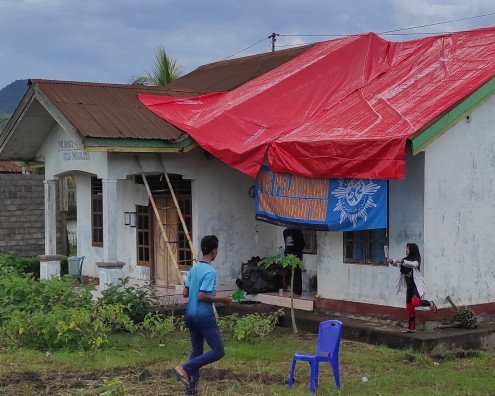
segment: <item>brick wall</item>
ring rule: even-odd
[[[44,176],[40,174],[0,174],[0,252],[14,252],[22,256],[32,256],[44,254]],[[59,212],[57,216],[57,254],[66,254],[66,237],[65,212]]]

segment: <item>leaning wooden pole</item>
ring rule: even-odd
[[[171,183],[166,167],[165,163],[162,156],[158,155],[160,159],[163,168],[163,172],[170,192],[176,208],[185,234],[192,254],[193,260],[196,261],[198,260],[198,257],[192,242],[190,234],[181,210],[174,190]]]
[[[162,234],[166,244],[168,253],[177,273],[181,286],[184,287],[184,281],[181,273],[175,256],[172,250],[172,248],[163,224],[160,214],[153,197],[148,183],[142,167],[138,156],[136,156],[136,161],[139,167],[147,193],[151,203]]]
[[[198,261],[198,257],[193,245],[189,232],[188,228],[186,224],[175,193],[168,174],[165,163],[162,157],[158,155],[163,168],[163,172],[170,192],[176,208],[185,234],[193,257],[193,261]],[[212,304],[213,309],[215,316],[218,321],[218,313],[215,304]],[[183,283],[180,284],[184,287]]]

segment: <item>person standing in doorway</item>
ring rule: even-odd
[[[403,290],[405,285],[406,293],[406,310],[408,317],[408,329],[404,331],[406,332],[414,333],[416,327],[415,318],[415,308],[419,306],[429,307],[433,312],[437,312],[437,308],[434,302],[422,299],[425,292],[425,282],[423,277],[420,272],[421,258],[418,246],[414,243],[408,243],[406,246],[406,257],[400,260],[386,259],[390,264],[400,268],[400,275],[397,281],[397,293]]]
[[[301,229],[293,228],[286,228],[283,232],[284,241],[285,247],[284,251],[284,255],[293,254],[303,261],[303,252],[305,245],[304,237]],[[302,269],[298,267],[294,269],[294,274],[293,291],[294,295],[299,296],[302,294]]]
[[[182,382],[186,388],[186,395],[196,395],[200,376],[200,368],[221,358],[225,355],[223,343],[214,312],[213,303],[220,303],[229,304],[233,301],[231,297],[216,297],[216,271],[211,265],[218,253],[218,238],[213,235],[206,235],[201,242],[201,248],[203,256],[188,272],[183,292],[183,296],[188,299],[185,321],[190,333],[192,348],[189,361],[173,369],[176,378]],[[212,350],[203,353],[205,339]]]

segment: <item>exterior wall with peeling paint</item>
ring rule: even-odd
[[[344,263],[343,232],[318,232],[318,254],[316,258],[318,282],[318,295],[323,298],[390,306],[405,306],[405,295],[396,293],[395,284],[398,274],[397,268],[384,265],[372,265]],[[406,159],[406,176],[404,180],[398,181],[391,181],[389,185],[389,235],[390,257],[401,258],[405,255],[405,246],[407,242],[416,242],[422,251],[423,245],[423,201],[424,155],[413,156]]]
[[[277,228],[272,225],[255,221],[254,199],[247,194],[254,181],[216,159],[205,154],[202,149],[197,148],[187,153],[161,154],[166,162],[168,172],[182,175],[186,179],[191,179],[193,219],[193,241],[199,254],[200,252],[199,242],[203,235],[210,234],[218,235],[220,242],[219,255],[214,263],[217,270],[219,283],[233,283],[240,275],[241,263],[248,260],[253,256],[264,256],[274,253],[276,248]],[[148,198],[144,186],[135,183],[132,175],[141,174],[134,155],[118,153],[84,153],[80,148],[60,127],[56,126],[40,151],[38,156],[44,159],[47,171],[47,179],[70,174],[76,174],[77,224],[78,256],[85,256],[83,275],[98,277],[96,262],[105,261],[105,247],[93,247],[91,241],[91,176],[95,175],[100,178],[117,181],[117,213],[115,223],[117,235],[117,260],[124,262],[124,275],[138,280],[150,280],[150,268],[137,265],[136,242],[136,229],[124,225],[124,212],[135,212],[135,205],[148,205]],[[157,154],[140,154],[145,173],[158,173],[163,170]]]
[[[494,113],[495,100],[493,96],[481,105],[466,119],[462,120],[426,148],[425,173],[425,275],[433,298],[442,301],[450,294],[454,302],[467,305],[491,302],[495,301],[495,278],[493,226],[495,222],[495,134]]]

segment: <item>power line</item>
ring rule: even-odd
[[[433,23],[408,27],[380,32],[379,35],[401,36],[416,35],[431,35],[450,34],[454,32],[423,32],[397,33],[403,31],[426,27],[437,26],[443,24],[457,22],[491,16],[495,15],[495,12],[490,13],[450,20]],[[277,36],[284,37],[339,37],[356,36],[362,34],[280,34],[272,33],[271,35],[260,40],[249,46],[238,51],[221,60],[226,60],[257,45],[262,42],[269,39],[271,40],[272,51],[274,50],[274,46]],[[292,46],[305,45],[303,44],[297,44]],[[279,46],[277,47],[292,47],[290,46]]]
[[[229,59],[230,58],[236,55],[253,47],[264,41],[269,39],[270,37],[271,39],[271,35],[269,36],[264,38],[245,48],[234,53],[227,57],[222,59],[223,60]]]
[[[490,13],[468,17],[461,18],[457,19],[444,21],[428,24],[414,26],[403,28],[385,31],[379,33],[377,34],[384,35],[409,30],[440,25],[450,23],[468,20],[490,16],[495,15],[495,12]],[[361,35],[359,34],[280,34],[281,37],[343,37],[355,35]],[[417,34],[447,34],[453,32],[436,32],[434,33],[414,33]]]
[[[495,12],[491,12],[493,13],[490,13],[474,16],[457,19],[428,24],[415,26],[404,28],[386,31],[378,34],[386,34],[391,33],[408,30],[412,30],[418,28],[428,27],[435,26],[443,24],[456,22],[474,19],[484,17],[491,16],[495,15]]]

